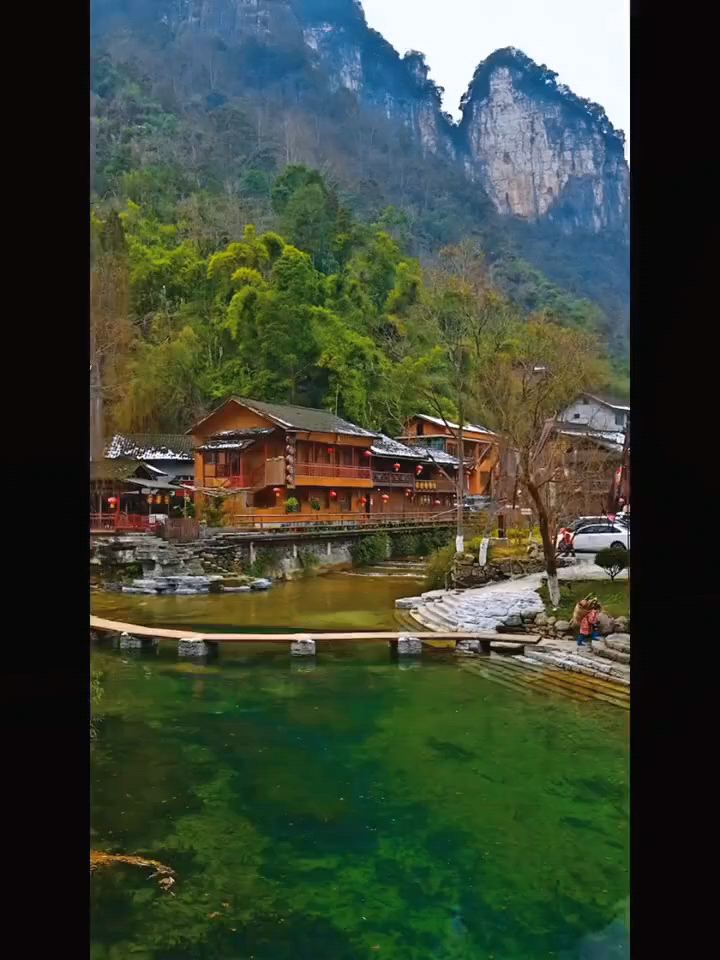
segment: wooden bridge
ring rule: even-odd
[[[331,631],[326,632],[240,633],[210,633],[189,629],[176,629],[144,626],[110,620],[90,615],[90,631],[120,635],[125,633],[128,637],[149,640],[199,641],[209,645],[225,643],[294,643],[312,641],[347,641],[352,642],[385,641],[391,642],[410,637],[426,642],[445,640],[458,641],[478,641],[482,652],[490,652],[490,643],[512,644],[520,648],[539,643],[540,635],[513,634],[490,631],[419,631],[407,629],[400,631],[373,631],[353,632]]]

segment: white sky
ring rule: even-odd
[[[624,130],[627,138],[626,149],[629,154],[630,81],[629,76],[629,0],[362,0],[368,24],[378,31],[403,55],[409,48],[425,52],[431,78],[445,89],[443,108],[457,119],[460,99],[467,87],[477,64],[497,48],[516,46],[539,64],[543,63],[558,73],[557,82],[566,84],[578,95],[601,104],[615,127]]]

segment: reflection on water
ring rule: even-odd
[[[628,957],[627,930],[617,906],[627,898],[627,714],[604,705],[516,693],[457,667],[451,655],[439,651],[423,656],[422,669],[392,660],[386,645],[327,646],[314,664],[292,662],[285,648],[226,648],[212,665],[178,663],[174,644],[161,644],[158,650],[133,660],[102,646],[92,654],[104,686],[92,755],[94,847],[104,851],[145,855],[171,865],[179,875],[172,897],[136,868],[117,866],[95,875],[92,884],[92,960],[356,960],[375,956],[395,960],[604,960]],[[281,600],[312,582],[302,581],[250,599],[255,610],[268,601],[273,615],[258,622],[294,626],[300,607],[288,613]],[[220,599],[188,597],[182,606]]]
[[[99,592],[91,594],[91,606],[94,614],[123,622],[170,627],[203,626],[205,630],[218,629],[248,631],[277,628],[288,629],[363,630],[395,628],[394,603],[396,598],[417,593],[423,589],[422,570],[413,577],[383,574],[369,577],[346,575],[341,573],[277,583],[267,592],[187,596],[147,596]],[[380,573],[371,569],[368,573]]]

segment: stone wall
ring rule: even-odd
[[[91,579],[96,582],[123,581],[139,575],[148,578],[167,576],[231,575],[251,572],[279,579],[291,579],[309,572],[319,572],[351,566],[352,537],[326,537],[273,540],[259,538],[252,539],[224,534],[212,534],[191,543],[168,542],[152,537],[134,535],[91,538]]]

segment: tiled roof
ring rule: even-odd
[[[564,436],[580,437],[592,440],[608,449],[615,450],[621,452],[625,443],[625,434],[622,432],[614,432],[593,430],[586,427],[561,422],[557,425],[560,427],[559,433]]]
[[[234,396],[229,399],[269,419],[284,429],[312,432],[339,434],[366,437],[376,437],[376,433],[365,429],[324,410],[294,405],[269,403],[248,398]],[[208,417],[192,427],[190,432],[200,426]]]
[[[381,433],[374,441],[370,449],[373,454],[377,456],[392,457],[400,457],[414,459],[426,459],[426,457],[417,450]]]
[[[197,449],[204,451],[215,450],[232,450],[241,451],[251,446],[262,437],[273,433],[273,428],[250,428],[241,430],[229,430],[220,432],[214,435]]]
[[[443,450],[429,448],[415,443],[412,447],[420,453],[422,459],[441,464],[454,466],[458,466],[458,458],[450,454]]]
[[[139,464],[137,460],[124,457],[120,457],[113,459],[105,459],[98,461],[92,461],[90,464],[90,480],[107,480],[124,481],[134,476],[140,466],[148,466]]]
[[[444,420],[440,418],[423,414],[417,414],[415,418],[421,419],[442,427],[446,427],[446,424]],[[463,428],[465,430],[484,433],[493,435],[493,431],[481,425],[466,423]],[[448,420],[447,422],[447,426],[454,430],[459,428],[458,424]]]
[[[625,400],[614,398],[608,395],[604,395],[585,393],[580,396],[586,397],[612,409],[621,411],[630,412],[630,407]]]
[[[132,458],[136,460],[182,460],[193,461],[192,438],[183,434],[116,434],[107,446],[105,457],[109,459],[114,459],[122,457]]]

